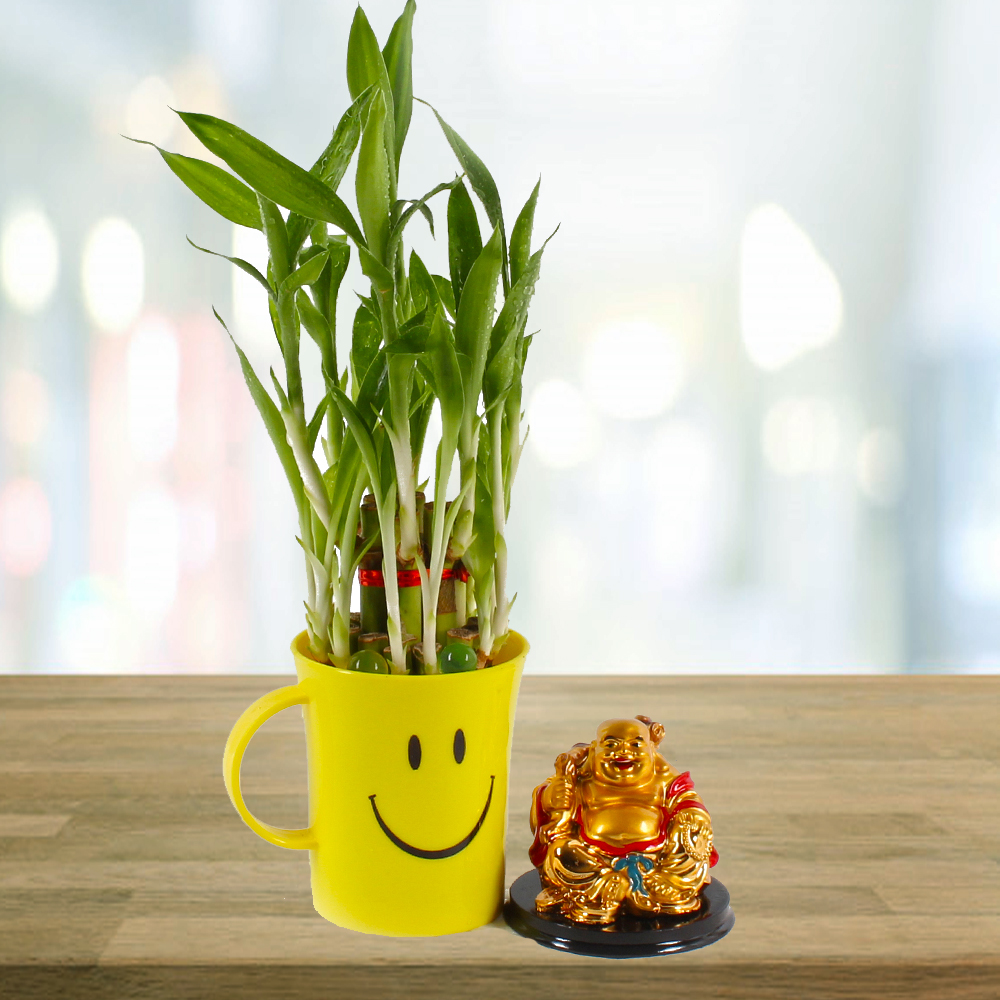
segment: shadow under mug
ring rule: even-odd
[[[229,797],[246,824],[262,838],[280,847],[310,850],[313,903],[320,915],[339,926],[369,933],[406,936],[446,934],[469,930],[493,921],[502,907],[509,758],[516,700],[528,644],[520,634],[511,631],[495,666],[468,672],[422,676],[369,674],[318,663],[308,656],[308,637],[303,631],[292,643],[299,683],[272,691],[251,704],[234,725],[225,747],[223,771]],[[243,753],[256,730],[275,713],[296,705],[303,706],[308,761],[309,827],[290,831],[260,821],[246,808],[239,783]]]

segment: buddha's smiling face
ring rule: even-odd
[[[655,777],[654,748],[648,729],[643,723],[633,720],[611,720],[602,724],[591,747],[593,773],[597,780],[620,786],[632,786],[645,784]]]

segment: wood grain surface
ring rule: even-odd
[[[467,934],[428,939],[388,939],[345,931],[323,921],[311,908],[306,856],[269,846],[245,828],[228,801],[221,779],[221,754],[230,725],[252,700],[288,677],[52,677],[0,676],[0,997],[74,998],[373,997],[606,997],[609,989],[646,988],[679,998],[990,998],[1000,997],[1000,677],[886,677],[799,678],[528,677],[522,685],[512,760],[507,882],[527,869],[529,790],[551,772],[552,759],[608,717],[643,713],[667,724],[663,753],[679,769],[690,770],[713,818],[721,861],[715,871],[732,893],[737,926],[723,942],[687,955],[619,962],[564,956],[517,937],[500,922]],[[247,802],[256,815],[283,826],[306,824],[305,764],[301,714],[294,708],[268,723],[250,744],[243,770]]]

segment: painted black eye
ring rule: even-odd
[[[456,730],[453,746],[453,751],[456,762],[461,763],[465,757],[466,749],[466,741],[464,731],[460,728]]]
[[[412,735],[409,740],[408,747],[408,757],[411,768],[415,770],[419,768],[421,761],[422,753],[420,741],[418,735]]]

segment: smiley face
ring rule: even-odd
[[[423,848],[410,843],[393,831],[383,818],[376,802],[377,792],[368,796],[376,820],[381,830],[395,846],[414,857],[430,860],[438,860],[453,857],[461,852],[472,843],[486,820],[492,802],[495,782],[495,774],[491,774],[489,787],[484,805],[478,819],[466,835],[449,847],[438,849]],[[423,748],[420,738],[417,734],[412,734],[407,743],[407,760],[412,771],[418,771],[424,759]],[[452,741],[452,755],[456,764],[461,765],[465,759],[467,751],[467,740],[463,728],[457,728]]]

